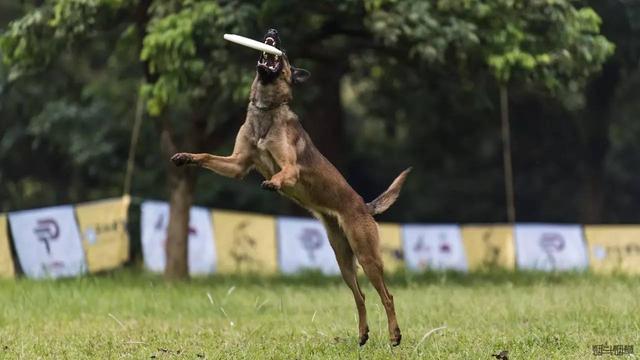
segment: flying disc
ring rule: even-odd
[[[239,35],[231,34],[224,34],[224,39],[231,42],[271,54],[279,56],[282,56],[282,51],[277,48],[255,40],[245,37]]]

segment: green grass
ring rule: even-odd
[[[160,277],[131,270],[125,270],[105,275],[59,281],[33,281],[24,279],[0,282],[0,358],[108,359],[113,358],[147,359],[252,358],[290,359],[297,358],[370,359],[389,358],[492,359],[490,355],[508,349],[511,359],[592,359],[591,346],[597,344],[634,345],[636,353],[640,353],[640,278],[602,277],[586,274],[570,274],[494,273],[467,275],[447,273],[418,275],[399,274],[390,278],[390,288],[395,298],[403,339],[400,348],[390,348],[387,344],[386,319],[377,295],[366,279],[362,281],[367,298],[371,338],[366,346],[358,348],[355,309],[350,291],[336,278],[325,278],[312,274],[289,278],[211,277],[180,283],[165,283]],[[427,331],[442,326],[447,327],[422,340]]]

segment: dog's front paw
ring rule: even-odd
[[[280,190],[281,186],[278,184],[269,180],[264,180],[261,185],[262,189],[268,190],[271,191],[275,191]]]
[[[184,153],[178,153],[174,155],[173,155],[171,159],[171,160],[175,166],[181,166],[192,163],[193,161],[192,157],[190,154]]]

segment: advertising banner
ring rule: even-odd
[[[89,272],[95,272],[117,268],[128,260],[129,248],[129,239],[127,229],[127,214],[130,201],[130,196],[120,198],[110,199],[80,204],[75,207]]]
[[[380,248],[384,264],[385,272],[394,272],[404,268],[404,254],[401,237],[401,227],[399,224],[387,223],[380,223],[379,226],[380,244]]]
[[[462,227],[462,235],[468,266],[470,271],[485,269],[501,268],[511,270],[515,269],[515,249],[513,231],[513,227],[508,225],[470,225]]]
[[[141,204],[141,233],[144,262],[147,269],[156,272],[163,272],[166,264],[166,252],[167,230],[169,219],[169,204],[165,202],[151,201],[146,201]],[[209,210],[201,207],[191,207],[190,212],[188,247],[188,260],[189,274],[194,275],[210,274],[216,270],[216,260],[215,243],[211,223]]]
[[[614,225],[610,226],[600,225],[589,225],[584,228],[587,243],[591,269],[597,273],[604,273],[621,272],[633,274],[640,274],[640,226],[634,225]]]
[[[8,230],[7,225],[7,219],[5,214],[0,214],[0,278],[13,278],[15,274],[14,266],[11,253]]]
[[[86,264],[84,254],[72,206],[67,205],[47,208],[9,213],[9,221],[19,262],[25,274],[32,278],[41,278],[50,277],[54,278],[76,276],[86,272]]]
[[[277,272],[276,222],[274,217],[270,216],[241,212],[214,210],[212,212],[212,222],[216,240],[217,270],[222,273],[257,273],[272,274]]]
[[[335,255],[328,240],[325,229],[319,221],[310,219],[287,217],[279,217],[277,227],[280,267],[282,272],[288,274],[295,273],[301,270],[308,269],[320,270],[323,274],[340,274],[339,268],[335,259]]]
[[[515,231],[517,264],[520,269],[549,271],[554,270],[573,270],[586,269],[588,264],[581,226],[577,225],[530,224],[532,225],[515,225]]]
[[[419,271],[427,269],[440,270],[449,270],[466,271],[467,267],[466,256],[462,242],[460,228],[456,225],[425,225],[411,224],[403,226],[403,237],[405,261],[409,270]]]

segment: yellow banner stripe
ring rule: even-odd
[[[5,214],[0,214],[0,278],[11,278],[15,277],[15,271],[11,253],[8,233],[7,226],[7,218]]]
[[[81,204],[75,207],[77,217],[89,271],[94,272],[117,268],[129,259],[129,239],[126,227],[128,209],[130,202],[130,196]]]
[[[508,225],[468,225],[462,227],[462,234],[469,271],[496,268],[502,268],[511,270],[515,268],[515,255],[513,231],[513,227]]]
[[[597,273],[611,273],[618,272],[636,274],[640,274],[640,226],[636,225],[589,225],[584,227],[584,230],[587,243],[591,269]]]
[[[212,221],[216,243],[217,265],[217,273],[253,273],[272,274],[278,271],[276,232],[276,217],[251,213],[219,210],[213,209],[212,214]]]

